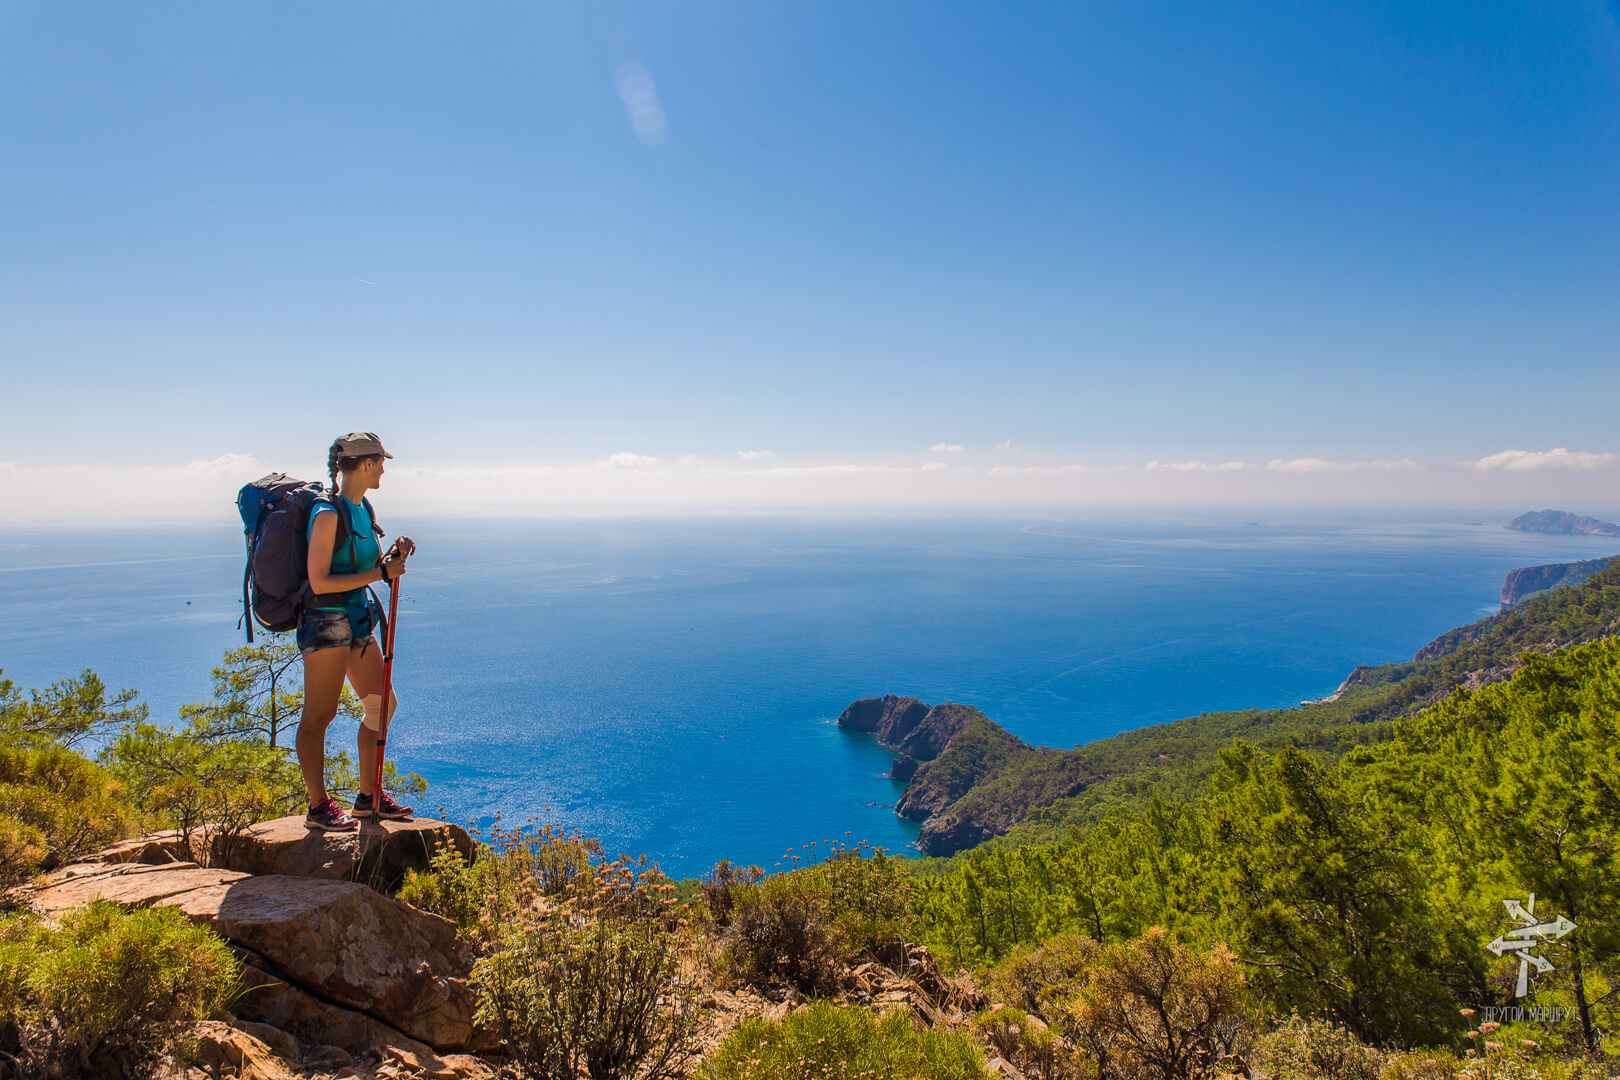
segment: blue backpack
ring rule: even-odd
[[[284,632],[297,628],[305,605],[313,596],[308,578],[308,520],[315,503],[326,502],[337,508],[338,545],[351,541],[354,535],[348,514],[336,505],[337,493],[327,492],[321,483],[300,481],[281,473],[273,473],[241,487],[236,501],[244,526],[247,554],[243,583],[244,623],[248,642],[254,642],[254,622],[271,632]],[[369,500],[363,502],[375,522]],[[374,525],[377,536],[384,536],[383,529]]]

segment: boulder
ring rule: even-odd
[[[320,999],[376,1017],[436,1049],[458,1049],[472,1045],[474,998],[466,982],[473,958],[450,921],[415,909],[355,882],[263,875],[192,889],[167,900],[191,918],[267,960],[273,970]]]
[[[471,862],[476,856],[476,846],[465,829],[451,823],[426,819],[394,821],[365,820],[357,831],[341,833],[308,829],[299,815],[259,823],[231,838],[223,861],[230,869],[257,875],[279,875],[357,881],[389,893],[397,889],[409,869],[425,870],[434,852],[452,846]]]
[[[321,1000],[267,970],[269,962],[248,952],[243,958],[241,977],[243,992],[231,1005],[232,1011],[244,1028],[248,1022],[256,1022],[294,1035],[309,1045],[340,1049],[345,1055],[356,1056],[379,1044],[393,1045],[425,1053],[432,1049],[366,1013]]]

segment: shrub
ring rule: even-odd
[[[816,880],[802,872],[770,876],[741,894],[722,942],[722,964],[740,979],[756,985],[785,984],[810,994],[835,991],[842,973],[842,951],[826,919]]]
[[[147,1077],[155,1074],[166,1055],[183,1055],[190,1024],[215,1012],[228,1000],[240,969],[222,939],[188,921],[173,907],[125,911],[109,903],[97,902],[64,914],[55,928],[26,913],[0,920],[0,1044],[19,1077]]]
[[[1435,1050],[1416,1050],[1388,1056],[1381,1072],[1381,1080],[1454,1080],[1461,1069],[1461,1063],[1450,1052]]]
[[[475,861],[470,862],[453,848],[446,848],[434,854],[426,871],[408,871],[397,896],[415,906],[450,919],[485,952],[496,945],[503,932],[518,924],[541,904],[596,880],[597,871],[593,861],[601,856],[597,842],[552,824],[505,829],[497,824],[490,832],[488,841],[480,843]]]
[[[14,833],[14,854],[20,858],[23,846],[44,848],[35,870],[48,870],[81,857],[133,832],[138,820],[123,797],[123,790],[110,773],[69,748],[53,745],[26,746],[16,743],[0,746],[0,814],[32,829],[38,840],[22,841],[20,829]]]
[[[904,942],[913,925],[912,885],[896,861],[863,845],[851,849],[835,848],[830,858],[820,863],[731,888],[730,924],[722,940],[723,962],[742,980],[759,985],[785,983],[809,994],[836,990],[844,966],[865,955],[880,960]]]
[[[1157,926],[1136,941],[1105,946],[1097,954],[1093,974],[1066,1010],[1077,1044],[1085,1049],[1100,1077],[1129,1080],[1198,1080],[1218,1074],[1227,1060],[1245,1048],[1246,1030],[1242,999],[1243,980],[1230,951],[1218,944],[1211,953],[1197,952],[1175,941]]]
[[[974,1017],[972,1025],[975,1033],[1001,1057],[1014,1065],[1027,1076],[1040,1080],[1059,1080],[1076,1075],[1068,1054],[1061,1051],[1057,1039],[1045,1023],[1016,1008],[1002,1007],[981,1012]]]
[[[714,926],[723,928],[730,925],[731,917],[735,904],[735,892],[741,888],[756,884],[763,878],[763,870],[757,866],[738,868],[722,858],[701,882],[701,890]]]
[[[1230,952],[1220,945],[1207,955],[1180,944],[1155,927],[1139,940],[1104,946],[1078,934],[1059,935],[1040,946],[1018,948],[991,971],[985,982],[992,994],[1020,1004],[1047,1021],[1079,1051],[1088,1072],[1102,1080],[1200,1080],[1221,1071],[1223,1062],[1246,1049],[1247,1032],[1242,1004],[1243,981]]]
[[[1057,935],[1038,945],[1021,945],[988,972],[984,979],[985,989],[992,999],[1012,1003],[1052,1023],[1062,1018],[1061,1003],[1075,994],[1090,978],[1102,946],[1085,935],[1071,932]]]
[[[40,870],[46,858],[48,848],[44,834],[37,828],[4,814],[0,814],[0,892],[8,890],[33,878]]]
[[[678,1075],[689,1055],[688,1044],[695,1024],[694,987],[683,975],[678,923],[673,914],[673,885],[640,867],[617,862],[577,875],[552,902],[528,915],[504,937],[500,948],[474,965],[473,984],[479,1000],[478,1021],[492,1028],[525,1076],[557,1080],[574,1080],[582,1070],[595,1080],[635,1077],[652,1080]]]
[[[778,1024],[755,1018],[744,1020],[705,1062],[697,1074],[704,1080],[966,1080],[981,1080],[987,1075],[978,1052],[969,1039],[960,1033],[916,1030],[905,1010],[895,1009],[878,1016],[867,1010],[816,1001],[792,1013]]]
[[[1300,1018],[1296,1013],[1280,1026],[1256,1040],[1251,1057],[1253,1062],[1277,1080],[1378,1080],[1384,1068],[1384,1055],[1364,1043],[1346,1028],[1325,1020]]]

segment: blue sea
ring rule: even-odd
[[[1439,633],[1493,612],[1504,574],[1513,567],[1615,554],[1620,541],[1510,533],[1500,514],[1469,520],[1299,519],[1268,513],[1069,519],[752,518],[559,522],[390,521],[421,545],[403,586],[395,678],[403,704],[389,741],[390,756],[432,784],[418,809],[466,822],[546,816],[600,838],[610,853],[645,854],[675,875],[698,875],[720,857],[771,866],[808,842],[845,837],[902,850],[916,831],[891,813],[901,788],[885,777],[891,757],[868,737],[841,732],[833,721],[852,699],[889,693],[969,703],[1032,743],[1069,747],[1129,729],[1211,710],[1290,705],[1330,693],[1355,665],[1405,659]],[[237,643],[243,545],[238,527],[0,530],[0,667],[22,686],[37,686],[93,667],[112,687],[136,687],[160,720],[209,695],[209,669]],[[334,741],[352,740],[353,724],[334,726]]]

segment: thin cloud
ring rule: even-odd
[[[963,445],[941,442],[935,444],[929,448],[929,452],[934,453],[958,453],[963,452],[965,448]]]
[[[1015,445],[1011,439],[1008,439],[994,445],[996,451],[1013,454],[1019,453],[1022,448]]]
[[[920,471],[926,473],[941,471],[946,469],[947,465],[943,462],[935,461],[931,461],[922,465]]]
[[[1589,470],[1611,466],[1620,459],[1620,455],[1608,452],[1571,451],[1565,447],[1542,451],[1506,450],[1475,460],[1462,462],[1464,466],[1483,472],[1497,471],[1524,472],[1556,469],[1571,470]]]
[[[1057,466],[997,466],[989,469],[989,475],[1029,475],[1036,476],[1102,472],[1099,466],[1080,464],[1066,464]]]
[[[817,466],[776,466],[760,469],[734,471],[734,475],[749,477],[807,477],[911,472],[909,469],[891,466],[847,464]]]
[[[375,286],[375,282],[367,279],[357,278],[356,280],[360,283],[364,285],[371,286]]]
[[[629,452],[621,452],[611,455],[607,460],[607,464],[613,467],[622,468],[647,468],[656,466],[661,462],[658,457],[638,454]]]
[[[1381,459],[1370,461],[1334,461],[1317,458],[1306,457],[1293,459],[1274,459],[1266,465],[1267,471],[1302,474],[1333,472],[1382,471],[1400,471],[1417,469],[1423,467],[1409,457],[1397,460]]]
[[[648,69],[638,61],[629,61],[620,65],[616,74],[616,85],[618,93],[636,137],[643,145],[652,148],[662,145],[668,139],[668,123],[660,102],[656,86]]]
[[[775,457],[774,452],[767,450],[742,450],[738,452],[738,457],[745,461],[752,461],[771,458]]]
[[[1157,461],[1149,462],[1144,468],[1149,472],[1188,472],[1205,473],[1242,471],[1251,468],[1249,464],[1239,461],[1232,461],[1221,463],[1209,463],[1199,460],[1177,463],[1165,463]]]

